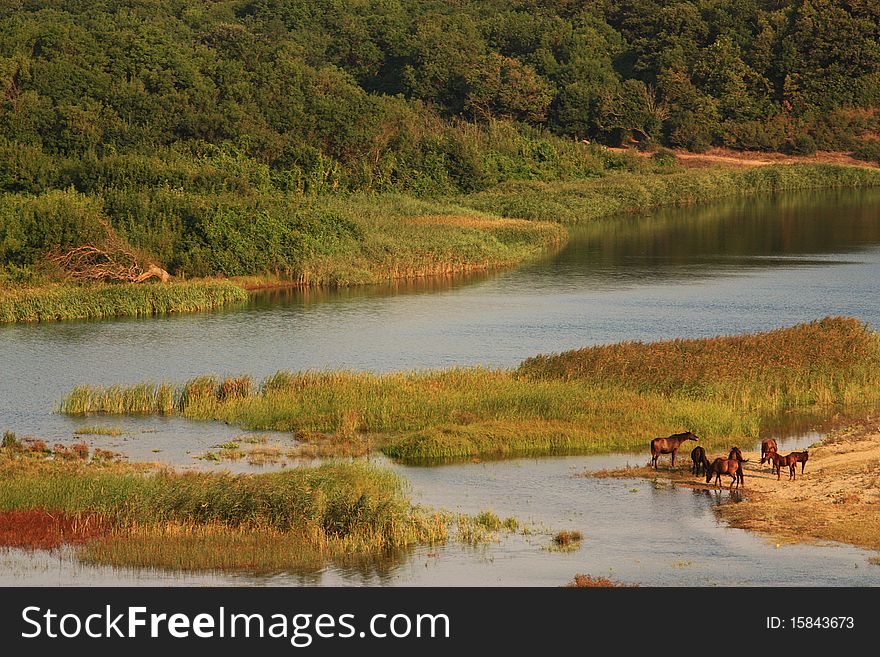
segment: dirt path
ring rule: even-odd
[[[861,425],[833,432],[820,443],[809,449],[809,458],[803,476],[798,465],[796,481],[788,481],[788,471],[784,468],[780,479],[770,471],[769,464],[759,465],[760,454],[756,452],[743,453],[749,462],[745,464],[745,495],[741,502],[721,504],[717,509],[718,515],[732,526],[760,532],[779,542],[793,542],[815,540],[834,540],[880,551],[880,416],[864,421]],[[696,477],[690,473],[689,452],[684,463],[672,470],[667,459],[656,473],[647,466],[595,473],[587,476],[664,478],[697,488],[708,488],[703,477]]]

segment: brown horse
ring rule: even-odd
[[[767,461],[771,461],[770,456],[770,452],[778,452],[778,447],[776,441],[771,438],[767,438],[761,441],[761,457],[760,464],[763,465]]]
[[[650,443],[650,449],[652,457],[652,465],[656,470],[658,466],[657,460],[661,454],[672,454],[672,467],[674,467],[676,454],[681,444],[689,440],[699,441],[699,438],[693,433],[688,431],[686,432],[672,435],[666,438],[655,438]]]
[[[795,452],[784,456],[774,452],[770,455],[777,473],[777,479],[781,479],[781,466],[788,466],[790,474],[789,479],[796,479],[796,466],[798,460]]]
[[[737,480],[737,488],[741,483],[744,488],[744,472],[742,464],[749,461],[743,458],[742,450],[738,446],[734,446],[730,451],[728,458],[728,460],[735,460],[739,465],[736,472]]]
[[[735,482],[738,489],[741,481],[740,472],[742,468],[741,462],[735,459],[726,459],[718,456],[707,470],[706,475],[706,483],[709,484],[714,476],[715,480],[714,485],[721,486],[721,474],[728,474],[732,479],[729,488],[732,489]]]
[[[806,450],[799,452],[792,452],[791,455],[795,456],[798,462],[800,462],[802,467],[801,472],[803,474],[806,463],[809,457],[808,451]]]
[[[691,458],[693,463],[692,468],[692,473],[696,475],[704,474],[705,470],[709,468],[709,462],[705,450],[702,446],[696,446],[691,453]]]

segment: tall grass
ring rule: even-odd
[[[35,452],[13,447],[0,449],[0,546],[48,549],[67,543],[76,545],[80,560],[119,566],[198,570],[232,569],[253,572],[312,571],[331,562],[380,567],[417,544],[445,543],[455,530],[458,539],[469,542],[490,540],[501,527],[484,527],[486,513],[474,519],[412,506],[406,495],[403,482],[394,472],[363,462],[333,462],[259,475],[181,472],[97,459],[90,461],[46,457]],[[505,527],[516,526],[509,518]]]
[[[827,318],[815,322],[758,334],[649,343],[627,342],[529,358],[517,368],[517,375],[532,380],[578,380],[599,385],[609,382],[631,390],[685,395],[693,398],[728,399],[744,407],[759,406],[768,410],[802,405],[857,402],[856,397],[876,386],[880,378],[880,336],[858,320],[851,318]]]
[[[182,473],[166,470],[146,475],[136,470],[118,467],[100,469],[88,467],[7,468],[0,483],[0,510],[54,509],[70,513],[98,513],[122,522],[171,522],[261,527],[284,531],[307,526],[318,528],[328,535],[342,537],[360,532],[371,534],[382,544],[400,545],[414,540],[407,523],[411,507],[403,492],[402,483],[394,473],[361,462],[353,463],[333,463],[257,475],[233,475],[225,473]]]
[[[80,285],[68,284],[49,284],[40,286],[0,287],[0,323],[53,321],[57,320],[106,318],[132,316],[148,316],[208,310],[246,301],[249,296],[242,288],[229,282],[212,281],[208,282],[181,282],[162,284],[123,284],[119,285],[101,284]]]
[[[506,183],[459,199],[462,205],[507,217],[551,221],[573,225],[616,214],[633,213],[661,206],[688,205],[720,198],[820,188],[865,187],[880,185],[880,171],[866,168],[813,164],[763,166],[745,170],[720,167],[671,173],[628,173],[612,174],[599,178],[561,182],[519,181]]]
[[[352,228],[350,238],[315,240],[304,250],[293,276],[300,285],[353,285],[386,282],[391,280],[487,270],[515,265],[536,256],[561,243],[567,237],[565,228],[553,222],[532,222],[489,214],[462,205],[457,198],[442,200],[420,200],[408,195],[396,194],[371,195],[353,194],[325,197],[309,203],[317,204],[316,211],[343,218]]]
[[[252,429],[295,431],[308,443],[311,432],[362,441],[364,434],[389,456],[410,460],[606,451],[643,447],[650,438],[690,428],[712,445],[759,436],[761,427],[783,411],[795,408],[827,409],[836,404],[872,403],[880,400],[880,336],[854,319],[828,318],[821,321],[754,335],[645,344],[625,343],[527,359],[516,371],[473,368],[382,374],[346,372],[279,372],[269,377],[246,397],[222,398],[221,383],[211,377],[198,378],[178,388],[175,411],[189,418],[220,420]],[[62,403],[61,411],[72,414],[126,412],[126,389],[77,387]]]

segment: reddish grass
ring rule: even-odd
[[[43,509],[35,509],[23,511],[0,511],[0,546],[33,549],[49,549],[56,548],[65,543],[80,543],[106,535],[111,527],[109,520],[98,514],[70,514],[62,512],[50,512]]]
[[[630,587],[637,586],[618,583],[603,577],[593,577],[588,574],[576,574],[573,581],[565,586],[575,588],[607,588]]]
[[[26,443],[28,444],[28,450],[34,452],[49,453],[50,451],[45,441],[38,439],[26,439]]]
[[[93,455],[93,460],[98,461],[118,461],[124,457],[121,453],[99,448],[95,448]]]

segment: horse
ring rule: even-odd
[[[732,489],[735,482],[739,488],[741,480],[740,472],[742,468],[741,462],[735,459],[726,459],[718,456],[707,470],[706,475],[706,482],[708,485],[715,476],[715,485],[721,486],[721,475],[726,474],[733,478],[728,488]]]
[[[696,446],[691,453],[691,458],[693,463],[692,468],[692,473],[696,475],[702,475],[709,466],[709,462],[705,450],[702,446]]]
[[[792,452],[791,455],[795,456],[798,462],[800,462],[802,467],[801,472],[803,474],[806,463],[809,457],[808,451],[806,450],[800,452]]]
[[[796,465],[798,462],[797,456],[793,453],[783,456],[776,452],[772,452],[771,457],[777,472],[777,480],[781,479],[781,466],[788,466],[790,473],[789,480],[796,479]]]
[[[661,454],[672,454],[672,467],[674,467],[676,454],[681,444],[687,440],[699,441],[699,438],[693,433],[688,431],[682,433],[670,435],[668,438],[656,438],[650,441],[650,449],[652,457],[652,465],[656,470],[658,467],[658,459]]]
[[[770,453],[779,451],[776,441],[771,438],[767,438],[761,441],[761,457],[760,464],[763,465],[766,461],[770,461]]]
[[[743,458],[742,450],[738,446],[734,446],[729,453],[728,460],[734,460],[739,464],[736,472],[737,480],[737,488],[741,482],[744,488],[744,473],[742,464],[749,461]]]

